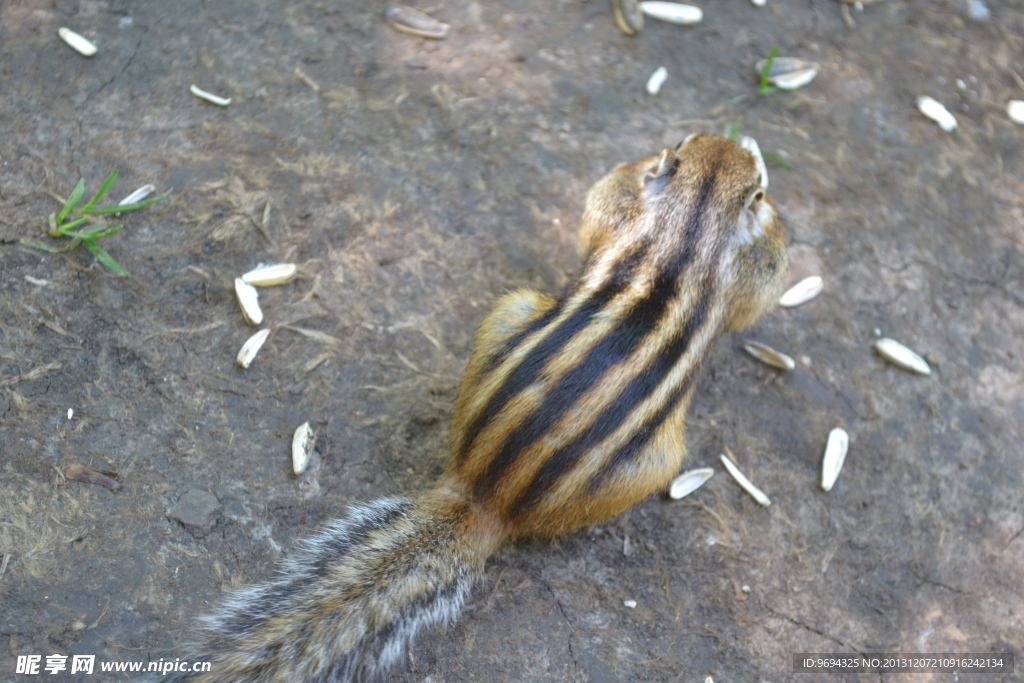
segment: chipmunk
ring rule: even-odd
[[[479,328],[454,412],[446,470],[433,489],[417,498],[387,498],[354,506],[302,544],[273,580],[233,593],[207,622],[207,642],[193,652],[192,661],[210,661],[212,671],[199,675],[173,674],[161,680],[216,682],[346,681],[376,679],[398,661],[421,628],[454,620],[490,554],[513,538],[560,534],[609,519],[666,486],[685,458],[684,417],[702,361],[716,336],[749,325],[777,302],[787,267],[782,224],[765,189],[763,163],[741,146],[717,136],[695,133],[673,150],[617,167],[589,191],[578,239],[584,269],[563,295],[553,296],[526,289],[504,295]]]

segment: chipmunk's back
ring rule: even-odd
[[[612,516],[658,489],[676,471],[685,453],[681,421],[708,344],[726,327],[743,326],[773,302],[787,264],[780,226],[750,152],[715,136],[695,136],[677,150],[619,167],[591,190],[580,238],[588,259],[579,278],[563,296],[555,298],[528,291],[507,295],[482,325],[462,389],[452,430],[450,472],[518,533],[557,533]]]

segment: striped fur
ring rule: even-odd
[[[345,517],[332,522],[301,544],[300,550],[284,563],[275,579],[232,593],[217,612],[204,620],[208,641],[192,649],[191,661],[211,661],[210,673],[192,677],[182,673],[159,677],[161,681],[195,681],[205,683],[281,683],[299,681],[314,683],[379,680],[387,669],[400,661],[419,630],[434,624],[449,624],[457,617],[494,544],[464,501],[437,491],[417,501],[399,498],[382,499],[350,507]]]
[[[590,190],[580,233],[584,270],[561,297],[521,290],[503,297],[481,326],[462,385],[450,434],[450,454],[446,473],[434,491],[416,500],[391,498],[356,506],[307,542],[272,581],[235,593],[207,623],[209,639],[192,657],[214,663],[209,676],[164,678],[205,682],[352,681],[378,678],[397,661],[422,627],[453,621],[488,556],[504,541],[518,536],[556,534],[610,518],[666,485],[685,458],[684,417],[701,364],[713,340],[724,331],[751,324],[778,299],[787,264],[781,224],[759,181],[753,157],[735,144],[714,136],[696,135],[674,150],[618,167]]]
[[[451,434],[452,457],[448,471],[517,536],[559,533],[611,517],[665,485],[684,459],[683,419],[697,373],[712,341],[725,330],[748,325],[775,302],[787,265],[781,229],[771,202],[760,186],[752,156],[734,144],[712,136],[694,136],[678,151],[620,166],[591,190],[580,240],[586,260],[582,274],[563,296],[554,298],[527,291],[508,294],[481,327],[462,388]]]

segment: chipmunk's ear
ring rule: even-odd
[[[744,208],[749,210],[757,202],[764,200],[766,193],[763,187],[759,187],[750,191],[747,196],[744,204]]]
[[[688,142],[698,134],[696,133],[692,133],[679,143],[678,143],[675,149],[678,151],[681,148]]]
[[[680,162],[679,158],[672,150],[664,149],[657,164],[645,173],[643,177],[643,193],[645,197],[651,197],[661,193],[675,174]]]

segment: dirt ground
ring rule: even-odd
[[[498,294],[521,285],[556,291],[580,268],[573,239],[586,189],[617,162],[651,154],[695,131],[720,132],[741,116],[741,131],[797,168],[769,167],[772,194],[788,225],[793,279],[823,275],[826,292],[807,306],[773,312],[749,331],[722,338],[701,377],[688,422],[689,463],[719,472],[683,502],[654,497],[606,525],[549,542],[519,543],[496,554],[458,625],[422,636],[396,681],[812,681],[1022,681],[1022,661],[1014,674],[816,675],[793,673],[794,652],[1024,653],[1024,130],[1004,113],[1008,99],[1024,99],[1024,2],[989,0],[990,18],[972,21],[962,0],[891,0],[859,9],[830,0],[706,1],[704,23],[686,28],[653,21],[633,39],[616,29],[607,0],[438,0],[417,5],[453,27],[443,42],[398,33],[383,23],[380,3],[301,1],[5,0],[0,15],[0,682],[35,679],[14,673],[17,655],[94,654],[99,662],[174,659],[222,592],[271,575],[277,558],[351,502],[426,488],[441,471],[454,399],[475,329]],[[27,248],[19,240],[45,241],[46,220],[82,176],[93,191],[113,168],[121,171],[113,200],[146,183],[173,190],[169,200],[122,217],[126,229],[101,243],[134,277],[117,278],[83,250],[54,255]],[[254,330],[239,316],[232,279],[261,262],[299,263],[298,281],[260,293],[270,339],[248,371],[234,365],[235,353]],[[803,90],[758,98],[753,65],[777,45],[782,55],[817,61],[821,74]],[[215,495],[221,509],[210,533],[190,532],[166,512],[189,491]],[[878,333],[901,340],[929,359],[932,377],[915,376],[884,363],[870,348]],[[838,425],[852,435],[846,466],[830,494],[818,486],[825,435]],[[308,419],[317,434],[317,462],[299,479],[289,469],[292,432]],[[722,471],[717,458],[726,446],[773,503],[762,509]],[[797,369],[784,375],[755,362],[739,348],[750,337],[795,356]],[[121,491],[64,479],[65,466],[76,463],[118,473]],[[948,134],[914,108],[923,93],[944,102],[960,121]],[[98,55],[84,59],[57,38],[59,26],[69,26],[99,44]],[[191,96],[190,84],[232,98],[222,109]],[[669,77],[658,97],[643,91],[647,77],[661,65]],[[45,680],[125,680],[64,673]]]

